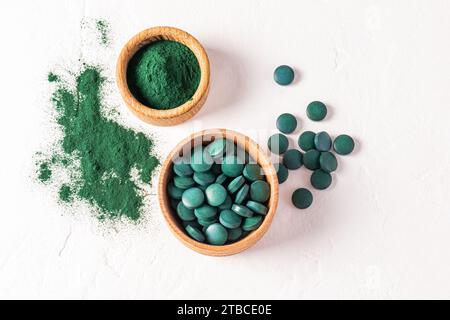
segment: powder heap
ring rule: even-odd
[[[101,90],[104,79],[99,68],[86,65],[76,77],[76,87],[72,88],[66,85],[53,74],[47,79],[57,85],[56,89],[52,97],[52,102],[57,112],[56,121],[60,126],[63,134],[62,139],[57,143],[62,151],[52,151],[49,160],[39,163],[37,177],[42,182],[49,182],[52,178],[52,168],[62,168],[69,172],[70,181],[60,186],[59,193],[60,200],[69,203],[77,199],[85,200],[99,211],[99,218],[116,218],[125,216],[132,220],[136,220],[140,217],[143,204],[143,196],[136,183],[136,178],[147,184],[159,163],[158,159],[150,153],[152,148],[153,142],[145,135],[123,127],[112,120],[106,118],[102,113],[102,100]],[[137,172],[138,177],[134,178],[133,171]]]
[[[152,43],[140,49],[131,60],[128,66],[127,78],[130,89],[133,95],[143,104],[156,109],[169,109],[177,107],[181,105],[192,98],[199,84],[201,74],[199,64],[193,52],[187,47],[179,42],[162,40]]]

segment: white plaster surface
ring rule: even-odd
[[[0,298],[193,298],[339,298],[450,298],[450,2],[446,0],[400,1],[351,0],[331,1],[118,1],[17,1],[0,1],[0,86],[1,90],[0,153]],[[114,89],[108,95],[111,103],[121,111],[123,123],[155,136],[159,152],[164,157],[181,138],[198,129],[222,127],[238,130],[264,143],[274,129],[276,116],[282,112],[292,112],[300,118],[300,130],[290,137],[293,144],[301,130],[328,130],[331,134],[348,133],[357,139],[357,149],[353,155],[339,158],[339,169],[330,190],[314,192],[315,202],[309,210],[299,212],[290,204],[290,196],[296,187],[310,186],[306,169],[291,172],[290,181],[282,186],[279,209],[271,229],[258,244],[242,254],[225,258],[213,258],[199,255],[182,246],[169,232],[156,205],[154,190],[148,188],[150,202],[144,222],[137,227],[123,222],[108,226],[99,225],[83,204],[72,211],[56,202],[56,189],[33,182],[35,152],[43,149],[56,137],[50,124],[51,108],[48,102],[51,92],[46,76],[49,70],[76,69],[80,57],[88,61],[100,61],[111,77],[120,48],[132,35],[145,28],[158,25],[177,26],[195,35],[207,49],[212,65],[212,87],[207,104],[194,120],[173,128],[159,128],[144,124],[130,114]],[[88,27],[80,28],[80,21],[104,17],[111,22],[113,42],[109,49],[99,47]],[[318,98],[330,106],[330,116],[320,124],[307,121],[305,110],[307,103]],[[295,84],[288,87],[277,86],[272,79],[273,69],[280,64],[291,64],[299,76]]]

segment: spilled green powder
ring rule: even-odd
[[[55,74],[51,72],[48,75],[48,81],[51,82],[57,82],[59,79],[59,77]]]
[[[47,182],[51,179],[52,173],[52,172],[50,168],[50,164],[46,162],[44,162],[39,165],[38,173],[38,177],[39,181],[43,182],[43,183]]]
[[[60,200],[64,202],[68,202],[72,201],[73,197],[73,195],[71,187],[68,185],[62,185],[59,191],[59,196]]]
[[[63,134],[59,144],[61,151],[53,151],[48,161],[41,164],[38,171],[38,179],[43,182],[49,181],[52,175],[51,166],[62,168],[69,172],[71,182],[61,185],[59,192],[60,201],[71,203],[76,199],[84,200],[99,210],[99,218],[115,218],[123,216],[135,221],[141,216],[144,197],[138,187],[136,179],[148,184],[159,163],[158,159],[151,153],[153,143],[146,135],[124,127],[112,120],[105,118],[102,112],[103,99],[101,94],[101,90],[104,79],[99,68],[85,65],[82,70],[76,77],[76,87],[70,87],[58,80],[56,89],[52,97],[52,102],[57,112],[56,122],[60,125]],[[134,169],[137,173],[137,178],[133,173]]]
[[[106,46],[110,44],[110,37],[109,35],[110,31],[110,27],[109,23],[105,20],[97,20],[96,23],[96,27],[99,34],[101,44]]]
[[[187,47],[179,42],[162,40],[152,43],[140,49],[131,60],[128,66],[127,78],[129,87],[131,92],[141,103],[156,109],[169,109],[177,107],[181,105],[192,98],[199,84],[201,74],[199,64],[193,52]]]

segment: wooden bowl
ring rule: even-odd
[[[118,59],[116,74],[116,81],[121,94],[126,104],[136,116],[148,123],[161,126],[170,126],[179,124],[193,117],[201,108],[205,102],[209,91],[210,75],[210,64],[206,52],[198,40],[186,32],[176,28],[170,27],[154,27],[143,31],[135,36],[124,46]],[[127,70],[129,62],[139,49],[148,44],[160,40],[171,40],[179,42],[187,46],[193,52],[197,59],[200,67],[201,75],[199,85],[192,98],[180,106],[172,109],[164,110],[159,110],[142,104],[134,97],[129,89],[127,82]]]
[[[238,253],[254,245],[267,231],[271,224],[277,208],[279,187],[276,172],[270,160],[264,153],[257,144],[248,137],[244,135],[234,131],[223,129],[211,129],[195,133],[180,142],[169,154],[162,167],[158,185],[158,196],[161,209],[171,231],[183,244],[191,249],[203,254],[211,256],[226,256]],[[167,185],[173,176],[173,159],[183,155],[190,151],[193,147],[201,144],[205,145],[219,137],[223,137],[234,142],[249,153],[249,154],[262,168],[264,172],[271,189],[270,198],[268,202],[268,212],[259,228],[253,231],[244,238],[234,243],[221,246],[216,246],[198,242],[193,239],[186,234],[176,213],[171,207],[169,197],[167,193]]]

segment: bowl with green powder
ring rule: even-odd
[[[193,117],[202,107],[208,95],[210,79],[210,64],[207,54],[200,42],[191,35],[184,31],[173,27],[154,27],[143,31],[132,38],[123,48],[118,60],[116,72],[116,78],[119,89],[126,104],[137,117],[148,123],[161,126],[170,126],[182,123]]]

